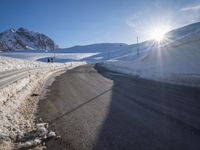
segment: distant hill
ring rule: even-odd
[[[84,45],[80,46],[76,46],[68,48],[65,48],[60,51],[66,52],[79,53],[81,52],[82,53],[86,52],[84,53],[99,52],[107,52],[111,50],[115,50],[123,48],[125,46],[127,46],[127,44],[123,43],[96,43],[98,44]]]

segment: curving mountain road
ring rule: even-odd
[[[58,77],[48,89],[45,97],[40,100],[38,117],[50,123],[50,127],[57,132],[61,136],[61,140],[51,141],[47,143],[48,149],[53,150],[89,150],[93,149],[102,150],[200,150],[200,88],[187,87],[174,85],[141,79],[134,77],[126,76],[105,70],[99,66],[86,65],[70,70]]]

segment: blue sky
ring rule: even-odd
[[[155,26],[167,25],[172,29],[188,24],[200,21],[200,0],[124,0],[0,0],[0,31],[10,28],[15,28],[24,27],[36,31],[41,32],[49,36],[61,47],[67,47],[75,45],[82,45],[95,43],[122,42],[130,44],[135,42],[138,34],[141,42],[150,38],[148,32]]]

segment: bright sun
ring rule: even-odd
[[[167,33],[169,31],[170,27],[166,26],[162,25],[164,26],[157,26],[153,28],[150,32],[150,34],[151,38],[157,41],[158,42],[164,41],[163,40],[165,37],[165,33]]]

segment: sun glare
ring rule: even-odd
[[[153,28],[150,32],[150,34],[151,38],[158,42],[160,42],[164,40],[165,36],[165,35],[169,30],[170,28],[167,26],[157,26]]]

